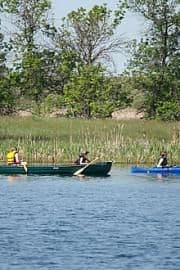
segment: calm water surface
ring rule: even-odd
[[[0,176],[0,270],[60,269],[65,270],[117,270],[171,270],[180,269],[180,177],[165,178],[146,176],[134,176],[130,174],[129,168],[113,168],[111,176],[107,178],[89,178],[81,179],[77,177],[47,177],[24,176],[14,177]]]

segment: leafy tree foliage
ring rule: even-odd
[[[47,81],[45,77],[47,73],[46,70],[44,55],[40,53],[36,52],[38,53],[33,52],[33,53],[30,52],[25,55],[24,54],[23,60],[21,64],[20,74],[21,78],[21,83],[20,85],[21,89],[21,93],[25,95],[30,97],[31,96],[37,103],[41,102],[44,90],[45,87],[46,89],[46,83]]]
[[[123,43],[121,38],[114,39],[113,37],[115,30],[122,20],[127,9],[126,1],[121,1],[120,7],[113,17],[112,11],[108,10],[107,5],[99,6],[95,6],[89,11],[83,8],[81,8],[68,14],[67,18],[63,18],[63,25],[52,36],[56,43],[59,50],[59,57],[61,60],[59,63],[59,71],[61,75],[61,78],[64,78],[62,87],[64,90],[63,92],[69,108],[70,114],[74,116],[93,117],[108,117],[115,108],[119,108],[121,102],[118,97],[122,96],[116,82],[106,76],[103,68],[97,63],[103,60],[110,60],[112,52],[121,50]]]
[[[148,0],[137,0],[132,2],[134,2],[133,9],[143,15],[148,22],[150,28],[145,37],[139,44],[134,43],[134,51],[130,67],[131,71],[137,77],[141,77],[141,80],[135,80],[135,87],[137,88],[145,94],[145,109],[149,117],[155,117],[158,113],[158,106],[165,108],[167,106],[161,105],[169,100],[173,103],[180,102],[180,77],[179,68],[180,64],[179,49],[179,36],[180,14],[177,8],[177,1],[159,0],[152,1]]]
[[[177,102],[167,101],[166,102],[162,102],[162,104],[160,103],[157,109],[157,115],[160,119],[165,120],[169,119],[167,120],[178,121],[180,118],[180,103],[176,101]]]
[[[90,10],[82,8],[71,12],[63,20],[62,25],[58,28],[49,23],[48,15],[51,5],[50,0],[0,0],[0,11],[11,15],[15,27],[15,32],[11,37],[10,43],[13,51],[14,60],[9,67],[6,60],[8,51],[10,47],[5,44],[3,34],[0,28],[0,113],[11,113],[18,100],[26,99],[34,102],[39,106],[40,111],[44,105],[44,113],[52,111],[50,107],[61,108],[66,107],[69,111],[69,115],[88,118],[95,117],[109,117],[114,110],[118,110],[132,104],[146,112],[147,117],[155,117],[165,120],[180,120],[179,110],[180,98],[180,60],[179,45],[180,13],[178,7],[179,1],[171,0],[136,0],[128,1],[133,11],[137,12],[143,16],[149,28],[144,37],[141,41],[132,43],[132,56],[128,71],[119,76],[110,75],[107,71],[107,67],[112,59],[111,57],[113,52],[121,53],[124,43],[122,37],[115,35],[117,28],[123,19],[128,8],[127,0],[119,0],[117,8],[114,12],[108,9],[105,4],[100,6],[96,5]],[[46,45],[48,40],[48,48]]]
[[[68,14],[67,18],[64,18],[62,26],[58,29],[56,35],[55,33],[55,38],[59,48],[68,50],[69,52],[73,52],[77,55],[78,61],[84,64],[90,65],[98,62],[103,59],[110,61],[110,53],[115,52],[122,50],[123,41],[122,38],[113,38],[115,30],[120,23],[123,18],[127,8],[126,1],[122,1],[121,8],[113,16],[112,11],[108,9],[106,5],[101,6],[95,5],[92,9],[88,11],[81,7],[77,11],[73,11]]]
[[[6,60],[7,49],[4,41],[4,37],[2,33],[3,32],[0,32],[0,112],[1,114],[5,114],[13,111],[14,106],[13,105],[13,95],[12,90],[10,86],[10,82],[8,69],[5,62]],[[1,23],[0,26],[1,27]],[[1,28],[0,29],[1,30]]]
[[[5,55],[4,48],[3,39],[3,35],[4,34],[0,33],[0,77],[1,79],[4,75],[5,69]]]
[[[14,51],[16,57],[14,67],[20,79],[17,86],[19,95],[31,96],[38,104],[42,98],[46,80],[44,80],[45,76],[45,72],[47,69],[45,64],[47,55],[47,53],[45,58],[41,51],[39,41],[40,43],[40,38],[44,28],[45,28],[47,17],[47,13],[50,7],[50,1],[46,0],[2,0],[1,3],[3,11],[9,13],[13,14],[14,25],[16,26],[17,30],[11,38],[11,41]]]
[[[14,24],[17,28],[17,31],[12,39],[13,45],[19,50],[23,53],[28,51],[32,51],[36,46],[37,41],[40,35],[45,27],[47,23],[47,13],[51,6],[50,1],[48,0],[0,0],[1,5],[4,12],[10,13],[14,15]]]
[[[49,94],[43,101],[41,104],[41,113],[45,115],[45,114],[50,113],[51,113],[64,109],[64,116],[66,113],[65,102],[64,97],[63,95],[53,94]]]
[[[69,114],[75,116],[89,118],[94,117],[101,118],[106,117],[110,117],[112,112],[118,109],[124,105],[124,104],[129,102],[129,99],[125,93],[121,88],[121,83],[117,80],[108,77],[104,75],[104,69],[99,65],[82,65],[79,69],[79,73],[74,73],[71,78],[70,82],[66,84],[65,89],[65,98],[67,107],[69,107]]]
[[[55,92],[59,94],[63,94],[65,85],[68,83],[71,77],[75,70],[77,70],[78,60],[76,54],[71,50],[64,49],[56,52],[55,51],[56,67],[56,75],[55,77],[57,82],[56,86],[58,87],[54,88]]]

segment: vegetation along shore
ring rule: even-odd
[[[165,122],[154,120],[130,120],[122,121],[109,119],[103,120],[67,119],[51,119],[39,118],[1,117],[0,120],[1,124],[0,131],[0,157],[1,163],[5,162],[7,152],[11,146],[16,145],[20,150],[20,155],[29,163],[65,163],[74,162],[78,154],[83,150],[88,150],[90,153],[88,158],[92,159],[99,155],[100,160],[112,160],[116,163],[129,164],[139,164],[146,163],[155,164],[162,149],[168,151],[168,159],[170,164],[177,164],[180,160],[180,122]]]
[[[134,108],[141,112],[149,119],[160,119],[166,121],[180,121],[180,79],[179,24],[180,20],[179,1],[141,0],[130,1],[124,0],[117,0],[113,9],[109,9],[108,4],[94,5],[90,10],[82,7],[72,11],[64,18],[56,18],[50,17],[53,8],[51,0],[26,1],[22,0],[0,0],[0,7],[1,16],[0,23],[0,115],[10,115],[22,110],[29,110],[36,114],[45,115],[61,109],[67,117],[80,118],[110,118],[113,112],[129,107]],[[129,11],[142,19],[144,28],[137,39],[129,39],[126,35],[126,29],[123,29],[123,23]],[[114,65],[114,58],[121,60],[122,55],[128,57],[124,70],[118,73]]]
[[[0,0],[0,9],[1,15],[0,26],[0,160],[4,163],[8,149],[15,145],[20,149],[20,153],[28,163],[36,162],[51,163],[73,162],[82,150],[90,150],[90,160],[98,156],[104,160],[112,160],[117,163],[156,163],[160,152],[165,149],[168,153],[169,164],[178,164],[180,160],[180,125],[180,77],[179,24],[180,20],[179,1],[141,0],[130,1],[124,0],[117,0],[113,10],[109,8],[108,4],[96,5],[89,9],[81,7],[68,13],[65,18],[53,18],[53,6],[51,0],[26,1],[22,0]],[[126,29],[122,29],[124,20],[129,12],[140,17],[143,21],[144,29],[137,39],[130,39],[120,33],[126,33]],[[145,119],[120,121],[111,119],[119,111],[130,109],[138,112]],[[127,63],[122,72],[118,73],[114,67],[114,58],[121,59],[121,55],[128,56]],[[58,112],[64,117],[57,119],[44,118]],[[16,117],[21,111],[32,116],[27,118]]]

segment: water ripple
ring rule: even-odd
[[[127,170],[117,169],[109,179],[90,178],[86,181],[80,181],[75,178],[45,177],[21,177],[10,181],[7,177],[1,177],[0,184],[0,270],[29,270],[44,269],[82,270],[113,270],[117,269],[128,270],[180,270],[180,224],[179,213],[180,179],[173,178],[173,182],[160,181],[153,179],[132,177]]]

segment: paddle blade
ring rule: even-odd
[[[72,175],[77,176],[79,175],[83,173],[81,172],[83,172],[85,167],[82,168],[78,170]]]
[[[28,170],[27,167],[27,163],[25,162],[21,162],[21,164],[23,167],[27,175]]]

